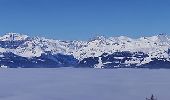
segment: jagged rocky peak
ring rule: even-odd
[[[105,41],[107,38],[104,36],[98,36],[91,38],[89,41],[89,42],[93,41],[97,41],[95,40],[100,41]]]
[[[104,36],[96,36],[95,39],[100,40],[105,40],[107,38]]]
[[[0,41],[19,41],[24,40],[28,38],[28,36],[23,34],[10,32],[11,33],[6,33],[5,35],[0,37]]]
[[[161,34],[159,34],[158,37],[161,42],[170,42],[170,38],[167,34],[163,33]]]

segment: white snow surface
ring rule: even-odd
[[[88,41],[69,41],[55,40],[38,37],[35,37],[31,38],[26,35],[15,33],[7,33],[7,34],[1,37],[0,38],[1,41],[12,41],[25,40],[25,42],[17,47],[16,49],[2,48],[0,48],[0,52],[12,52],[17,55],[30,58],[33,57],[38,57],[42,55],[40,54],[47,52],[47,51],[52,53],[53,54],[62,53],[60,54],[72,55],[79,60],[81,60],[88,57],[98,57],[102,55],[104,53],[112,54],[113,52],[122,51],[139,52],[143,52],[149,55],[149,57],[147,57],[139,64],[144,64],[150,62],[152,57],[153,58],[164,58],[168,61],[170,61],[170,58],[168,53],[167,52],[170,47],[170,37],[165,34],[160,34],[156,36],[146,37],[142,37],[137,39],[133,39],[125,36],[115,37],[111,37],[107,38],[103,36],[99,36],[95,38]],[[138,63],[140,59],[136,59],[135,61],[130,61],[126,63]]]
[[[162,69],[158,70],[158,69],[151,70],[147,69],[87,69],[60,68],[58,69],[21,69],[23,68],[15,69],[5,69],[1,68],[0,71],[0,90],[1,88],[0,96],[0,100],[145,100],[146,97],[150,97],[153,93],[157,98],[157,100],[169,100],[170,96],[169,94],[170,84],[170,70]]]

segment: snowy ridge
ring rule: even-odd
[[[69,56],[69,60],[71,61],[73,56],[74,60],[72,63],[75,61],[77,63],[74,65],[83,66],[88,66],[96,68],[103,68],[103,66],[119,67],[126,66],[142,66],[150,63],[157,60],[158,61],[163,61],[167,63],[169,63],[170,59],[170,37],[165,34],[160,34],[156,36],[148,37],[142,37],[137,39],[133,39],[128,37],[123,36],[117,37],[111,37],[107,38],[103,36],[99,36],[95,38],[88,41],[69,41],[55,40],[37,37],[29,37],[29,36],[17,33],[8,33],[3,36],[0,37],[0,56],[3,60],[4,59],[3,57],[9,58],[5,56],[4,57],[4,53],[11,53],[19,57],[27,59],[33,59],[38,58],[42,61],[46,61],[45,60],[41,60],[47,58],[46,57],[45,55],[47,55],[48,61],[53,61],[53,63],[63,64],[67,64],[69,62],[65,59],[61,58],[59,58],[65,56],[68,60],[67,56]],[[76,61],[75,60],[76,58],[78,60]],[[20,65],[24,66],[23,64]],[[60,54],[62,55],[57,55]]]

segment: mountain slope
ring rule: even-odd
[[[142,37],[138,39],[134,39],[127,37],[123,36],[117,37],[111,37],[107,38],[103,36],[96,37],[88,41],[69,41],[55,40],[37,37],[29,37],[29,36],[16,33],[8,33],[1,37],[0,38],[0,63],[3,68],[5,66],[14,68],[21,67],[25,68],[36,67],[79,67],[102,68],[131,68],[135,67],[140,68],[170,68],[170,37],[164,34],[160,34],[156,36],[148,37]]]

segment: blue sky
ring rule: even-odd
[[[123,35],[135,38],[142,36],[149,36],[161,33],[165,33],[170,34],[170,0],[0,0],[0,35],[1,35],[7,32],[14,32],[23,33],[27,34],[31,36],[43,36],[48,38],[69,40],[78,39],[87,39],[93,37],[97,35],[114,36],[118,36]]]

